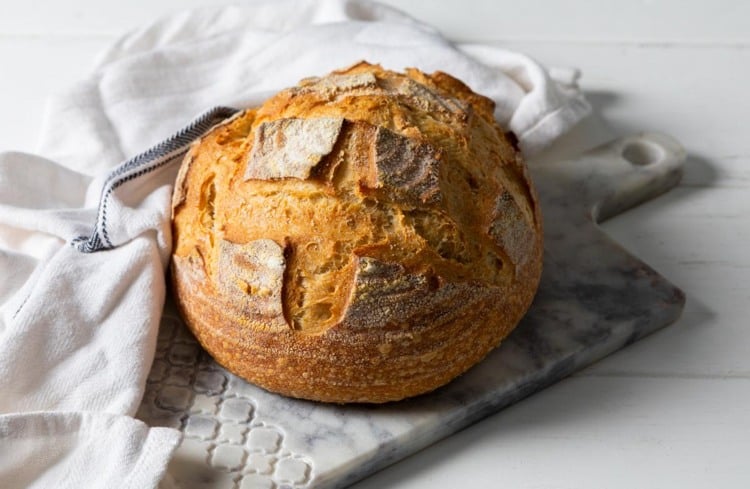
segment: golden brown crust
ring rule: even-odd
[[[192,146],[180,170],[173,200],[174,249],[172,271],[177,300],[186,322],[206,349],[225,367],[263,388],[291,396],[331,402],[385,402],[424,393],[441,386],[477,363],[513,329],[531,303],[541,275],[542,243],[541,220],[536,195],[513,141],[494,123],[492,102],[445,73],[428,75],[411,68],[401,75],[364,62],[321,78],[310,78],[216,127]]]

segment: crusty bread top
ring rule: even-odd
[[[310,78],[220,125],[194,145],[180,171],[173,201],[175,259],[197,273],[194,284],[178,290],[198,290],[217,301],[217,317],[204,319],[208,323],[242,324],[249,330],[323,336],[329,331],[407,328],[436,314],[444,316],[447,303],[458,309],[478,298],[496,297],[506,315],[495,327],[507,333],[531,302],[541,271],[541,221],[536,197],[512,136],[499,128],[493,118],[494,103],[443,72],[428,75],[411,68],[400,74],[363,62],[321,78]],[[192,291],[179,298],[188,309]]]

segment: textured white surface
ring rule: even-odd
[[[498,41],[504,46],[529,53],[548,65],[577,66],[583,70],[582,86],[596,106],[622,135],[643,129],[668,131],[685,145],[690,155],[681,187],[606,224],[605,228],[621,243],[686,291],[689,303],[680,322],[632,346],[572,378],[546,390],[358,484],[357,488],[497,487],[498,483],[516,488],[747,487],[750,483],[745,454],[750,451],[750,426],[746,407],[750,401],[750,335],[747,324],[749,254],[745,251],[750,232],[750,141],[746,135],[750,120],[750,38],[747,2],[590,2],[578,0],[561,7],[537,1],[391,2],[434,24],[454,38]],[[82,77],[96,54],[122,32],[155,16],[204,1],[157,0],[110,3],[81,0],[50,2],[3,2],[0,33],[0,149],[33,150],[44,99],[58,87]]]

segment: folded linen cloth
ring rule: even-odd
[[[143,489],[157,486],[164,472],[167,461],[164,448],[174,446],[179,438],[175,430],[164,428],[151,428],[130,417],[105,413],[80,411],[76,412],[39,412],[0,416],[0,431],[3,435],[0,454],[0,487],[6,488],[25,487],[56,488],[97,488],[101,487]]]
[[[451,44],[431,28],[389,7],[358,0],[290,0],[190,11],[154,23],[120,39],[103,56],[90,76],[49,102],[38,155],[0,153],[0,407],[0,487],[111,487],[116,479],[125,487],[154,487],[162,477],[170,455],[179,442],[179,431],[148,427],[132,418],[139,404],[154,354],[156,334],[166,291],[164,272],[170,256],[169,202],[176,170],[189,142],[235,110],[226,108],[204,110],[217,106],[241,108],[258,104],[272,93],[310,75],[320,75],[363,59],[397,70],[412,65],[425,71],[444,70],[495,101],[498,121],[515,132],[526,155],[535,155],[591,111],[575,84],[577,72],[559,72],[557,78],[527,56],[489,46]]]

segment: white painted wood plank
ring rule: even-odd
[[[156,1],[144,0],[134,0],[117,2],[90,0],[36,0],[31,2],[16,1],[4,8],[0,20],[0,35],[47,36],[57,37],[64,36],[118,36],[129,30],[143,25],[157,18],[192,8],[210,5],[222,5],[238,3],[231,0],[160,0]],[[253,0],[246,0],[242,3],[250,4]]]
[[[712,155],[709,161],[702,159],[697,155],[692,155],[686,164],[686,169],[681,182],[681,187],[742,188],[750,187],[750,156],[743,154]]]
[[[549,66],[577,66],[582,72],[580,84],[593,104],[621,135],[643,130],[662,131],[671,134],[684,144],[689,154],[688,169],[700,172],[689,176],[691,184],[697,184],[695,177],[705,178],[705,184],[729,183],[736,184],[735,177],[740,176],[747,180],[748,173],[744,158],[750,156],[750,138],[746,137],[750,121],[750,98],[746,95],[750,83],[750,48],[672,46],[567,44],[539,42],[510,42],[499,45],[526,53]],[[717,178],[726,177],[733,181],[717,182]],[[721,165],[722,171],[710,170]]]
[[[112,41],[107,38],[48,38],[14,37],[0,36],[0,151],[13,150],[31,152],[35,150],[45,102],[49,95],[56,92],[82,78],[89,70],[97,53]]]
[[[553,2],[542,0],[473,0],[462,2],[447,0],[385,0],[385,2],[405,11],[435,26],[453,39],[470,40],[552,40],[598,42],[620,41],[662,43],[680,42],[697,43],[747,43],[750,39],[747,21],[750,17],[750,3],[727,0],[711,1],[691,0],[687,1],[673,0],[622,2],[618,0]],[[231,0],[131,0],[127,2],[105,2],[94,0],[38,0],[33,2],[16,2],[0,16],[0,33],[56,35],[64,34],[85,35],[112,35],[142,24],[150,18],[201,5],[237,3]],[[252,4],[254,0],[246,0],[238,3]]]
[[[431,487],[503,487],[523,489],[590,489],[674,488],[691,489],[748,487],[750,483],[747,455],[750,451],[750,426],[747,421],[747,406],[750,401],[750,379],[613,378],[586,378],[574,377],[554,386],[391,467],[354,486],[358,489],[392,488],[397,489],[419,489]]]
[[[652,1],[646,0],[627,2],[612,0],[600,1],[580,0],[561,2],[538,0],[515,1],[511,0],[474,0],[463,2],[436,2],[429,0],[385,0],[385,1],[437,27],[450,38],[462,40],[560,40],[565,41],[663,43],[679,42],[700,43],[726,43],[747,42],[750,38],[746,22],[750,15],[750,4],[727,0],[715,2],[670,0]]]

